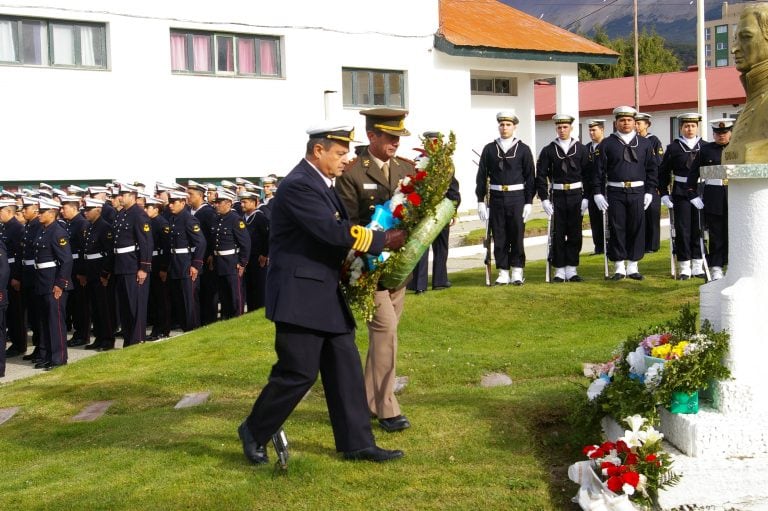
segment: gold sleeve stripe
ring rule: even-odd
[[[351,226],[350,232],[355,241],[352,247],[353,250],[361,252],[367,252],[371,245],[373,240],[373,234],[371,230],[361,226]]]

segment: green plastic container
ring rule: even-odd
[[[696,414],[699,409],[698,391],[692,393],[678,392],[673,392],[672,399],[669,409],[671,413],[684,414]]]

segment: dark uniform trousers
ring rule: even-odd
[[[610,237],[608,247],[608,256],[611,261],[638,261],[643,258],[645,250],[645,228],[644,193],[643,187],[629,188],[622,188],[607,186],[607,199],[610,205],[608,209],[610,232]]]
[[[604,253],[605,246],[603,217],[603,212],[599,209],[594,201],[594,194],[590,194],[588,197],[588,210],[590,226],[595,253],[600,254]]]
[[[26,313],[26,321],[32,333],[32,342],[33,346],[39,353],[40,345],[40,332],[41,328],[40,309],[37,299],[37,295],[35,291],[36,271],[33,264],[26,264],[22,263],[22,282],[21,291],[22,305],[23,309]]]
[[[256,259],[252,258],[245,271],[244,277],[247,290],[246,297],[247,310],[250,312],[258,309],[264,307],[267,267],[261,267]]]
[[[709,253],[707,257],[708,263],[710,267],[725,267],[728,263],[728,218],[726,213],[725,215],[708,213],[705,205],[704,213],[706,226],[709,232]]]
[[[64,291],[59,299],[55,299],[52,292],[41,295],[38,295],[42,325],[41,331],[40,358],[58,365],[66,364],[67,360],[67,335],[65,317],[68,291]]]
[[[90,302],[93,308],[93,329],[96,343],[101,347],[105,347],[110,348],[114,347],[115,339],[114,335],[116,327],[114,318],[115,306],[114,301],[115,293],[113,279],[109,280],[105,287],[99,279],[89,279],[87,286]]]
[[[701,259],[702,257],[700,246],[699,210],[685,197],[674,195],[671,197],[674,208],[675,240],[675,253],[679,261],[687,261],[693,259]]]
[[[149,294],[149,278],[145,279],[144,283],[140,285],[137,280],[137,274],[120,274],[114,276],[116,284],[115,289],[117,294],[125,347],[143,342],[146,332],[147,305]]]
[[[171,304],[170,288],[169,283],[170,279],[166,277],[165,281],[161,280],[159,273],[153,262],[153,268],[150,281],[150,302],[154,312],[152,336],[161,335],[169,336],[170,330]]]
[[[497,269],[508,269],[513,266],[521,268],[525,266],[524,237],[524,223],[522,217],[525,202],[524,191],[490,191],[490,221],[494,244],[494,255]]]
[[[90,340],[90,333],[91,317],[88,291],[85,286],[82,286],[77,278],[73,278],[73,290],[69,292],[69,296],[67,300],[67,315],[71,320],[73,331],[72,339],[80,339],[87,342]]]
[[[645,212],[645,252],[655,252],[659,250],[660,246],[660,226],[661,204],[659,192],[655,190],[651,193],[653,199]]]
[[[557,269],[566,266],[579,266],[579,256],[583,243],[582,226],[581,203],[583,197],[581,188],[574,190],[553,190],[551,196],[554,209],[554,221],[552,239],[552,263]]]
[[[11,348],[24,354],[27,350],[28,338],[25,311],[23,304],[22,291],[14,289],[9,283],[7,291],[8,299],[8,304],[6,312],[6,322],[8,335],[8,339],[11,343]]]
[[[198,274],[198,278],[193,282],[190,277],[168,279],[173,309],[177,312],[180,325],[183,331],[189,331],[197,328],[201,325],[198,294],[200,289],[200,277]]]
[[[431,246],[433,254],[432,275],[432,288],[447,286],[448,281],[447,262],[449,245],[450,227],[447,225],[438,235],[433,242]],[[409,283],[407,288],[415,291],[426,290],[428,282],[428,266],[429,250],[427,250],[414,268],[413,273],[413,278]]]
[[[242,278],[236,272],[235,274],[218,275],[218,290],[220,299],[222,318],[230,318],[242,315],[244,311],[244,307],[245,291]]]

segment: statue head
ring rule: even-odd
[[[768,4],[762,2],[755,5],[746,7],[741,14],[736,30],[735,43],[732,51],[734,55],[736,68],[743,74],[748,72],[756,65],[768,59]]]

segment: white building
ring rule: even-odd
[[[420,142],[417,135],[425,130],[455,131],[458,142],[455,161],[466,207],[474,207],[474,153],[497,135],[495,112],[513,108],[521,119],[518,136],[535,147],[534,80],[545,77],[557,77],[557,104],[567,111],[578,111],[577,62],[612,63],[618,57],[614,52],[493,0],[391,0],[384,9],[333,1],[320,4],[288,0],[259,9],[259,4],[228,0],[216,2],[187,1],[63,0],[56,3],[37,0],[9,0],[0,7],[0,77],[2,104],[0,183],[7,188],[37,185],[41,180],[54,185],[100,183],[113,179],[149,181],[217,180],[287,173],[304,154],[307,126],[325,117],[348,119],[358,127],[358,140],[365,137],[359,109],[383,105],[409,108],[406,125],[414,135],[401,140],[400,155],[411,158]]]

